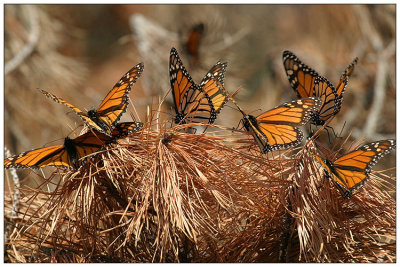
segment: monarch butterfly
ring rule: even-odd
[[[66,137],[63,145],[45,147],[24,152],[12,157],[5,159],[5,168],[39,168],[47,166],[56,166],[71,169],[78,169],[85,161],[85,157],[99,150],[104,144],[108,144],[116,139],[138,131],[143,127],[143,123],[139,122],[125,122],[123,123],[117,124],[112,133],[112,137],[96,131],[90,131],[73,139]]]
[[[187,41],[184,45],[186,51],[189,55],[191,58],[191,65],[196,65],[198,61],[199,57],[199,48],[201,39],[202,39],[205,27],[203,23],[200,23],[193,26],[189,34]]]
[[[283,63],[287,76],[292,87],[295,91],[299,98],[303,98],[313,96],[321,98],[323,103],[319,110],[312,114],[311,123],[315,125],[323,125],[328,119],[337,114],[340,110],[344,91],[350,77],[359,58],[355,58],[351,64],[343,72],[338,83],[335,88],[325,77],[321,76],[314,70],[306,65],[291,52],[289,51],[283,51]]]
[[[86,113],[68,102],[54,95],[43,90],[40,90],[43,94],[54,101],[65,105],[70,108],[90,127],[111,137],[113,129],[118,122],[123,113],[125,112],[129,103],[128,100],[128,95],[133,85],[140,76],[144,68],[144,63],[139,63],[131,69],[117,82],[113,88],[107,95],[101,103],[97,110],[90,110]]]
[[[373,142],[365,145],[342,156],[334,161],[330,161],[322,158],[316,155],[313,155],[316,160],[323,166],[325,174],[333,180],[339,189],[344,199],[350,198],[354,191],[362,186],[368,181],[372,166],[376,164],[379,159],[392,150],[395,146],[395,140],[383,140],[381,141]]]
[[[298,145],[303,138],[303,133],[295,126],[300,126],[305,124],[310,119],[311,113],[316,111],[321,106],[322,102],[319,98],[311,97],[284,103],[256,117],[247,114],[239,107],[235,101],[231,98],[243,116],[242,122],[246,130],[251,133],[264,154],[274,150],[284,149]]]
[[[175,48],[172,48],[170,54],[170,68],[169,68],[171,88],[172,88],[176,114],[175,119],[175,123],[180,124],[178,123],[185,124],[187,121],[192,122],[214,123],[217,115],[225,104],[227,100],[223,86],[224,86],[224,74],[226,69],[227,63],[216,62],[218,63],[213,66],[203,79],[199,85],[195,84],[191,77],[183,65]]]

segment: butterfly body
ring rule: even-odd
[[[219,112],[227,101],[227,97],[223,89],[223,84],[224,74],[226,67],[226,63],[217,62],[217,64],[210,69],[199,85],[194,82],[184,66],[175,48],[172,48],[170,54],[170,65],[169,69],[173,100],[176,114],[174,120],[176,124],[184,124],[190,122],[198,123],[199,122],[210,124],[214,122]]]
[[[95,130],[83,134],[73,139],[66,137],[63,145],[45,147],[24,152],[12,157],[5,159],[5,168],[39,168],[49,166],[54,166],[71,169],[78,169],[86,160],[90,155],[100,150],[103,145],[111,143],[116,139],[138,131],[142,128],[143,123],[139,122],[127,122],[118,124],[113,130],[112,138],[102,133]]]
[[[261,149],[262,147],[262,152],[265,153],[272,151],[271,146],[269,145],[267,137],[265,135],[260,129],[258,125],[257,121],[255,117],[251,115],[247,115],[243,117],[242,121],[246,131],[252,133],[253,137]]]
[[[243,124],[246,130],[249,131],[251,130],[251,127],[256,127],[254,128],[258,129],[257,121],[255,117],[251,115],[247,115],[245,116],[244,116],[242,120],[243,122]]]
[[[297,126],[303,125],[310,119],[312,112],[315,112],[320,106],[322,102],[319,98],[309,97],[285,103],[270,110],[256,117],[246,114],[241,110],[243,117],[242,121],[246,131],[252,134],[256,142],[264,153],[265,153],[275,150],[284,149],[298,145],[303,138],[303,134]]]
[[[106,96],[97,109],[90,109],[87,113],[78,108],[66,101],[54,95],[43,90],[40,90],[43,94],[54,101],[65,105],[74,111],[84,122],[88,126],[111,137],[114,128],[122,115],[126,110],[129,103],[128,95],[133,85],[140,76],[144,68],[144,63],[139,63],[131,69],[115,84],[113,88]]]
[[[103,121],[95,109],[92,109],[87,112],[88,117],[92,120],[91,121],[98,127],[94,127],[97,129],[104,132],[105,133],[109,133],[112,131],[112,127],[108,124]]]
[[[343,198],[350,198],[353,192],[365,184],[369,179],[369,174],[372,170],[372,166],[376,164],[379,159],[395,148],[395,140],[389,139],[375,142],[365,145],[344,155],[333,161],[326,159],[324,159],[316,155],[313,156],[321,165],[324,169],[325,174],[333,180],[342,194]]]
[[[74,168],[78,168],[80,164],[79,165],[78,161],[80,157],[78,154],[77,145],[74,140],[68,137],[66,137],[64,141],[64,147],[68,156],[70,163],[70,165],[74,167]],[[40,160],[38,163],[40,164]]]

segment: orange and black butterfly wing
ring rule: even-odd
[[[111,137],[113,129],[120,118],[125,111],[129,103],[128,100],[128,95],[133,85],[141,74],[144,67],[143,62],[135,66],[122,77],[104,99],[97,110],[90,110],[86,113],[68,102],[54,95],[43,90],[40,90],[43,94],[54,101],[65,105],[70,108],[90,127]]]
[[[67,146],[65,143],[66,150],[71,152],[69,154],[74,165],[77,170],[93,153],[94,153],[100,150],[104,146],[102,145],[108,144],[119,138],[133,133],[139,131],[143,127],[143,123],[139,122],[123,122],[125,123],[120,123],[115,126],[112,133],[112,138],[100,132],[90,131],[77,137],[73,141],[74,146]],[[77,152],[72,152],[74,148]]]
[[[84,154],[91,153],[92,149],[86,153],[82,153],[77,146],[76,140],[80,141],[80,136],[76,139],[70,139],[69,137],[65,137],[64,145],[45,147],[24,152],[16,156],[9,158],[5,160],[5,168],[40,168],[48,166],[53,166],[66,168],[70,169],[74,169],[81,165],[80,157],[81,158],[80,154]],[[91,132],[90,135],[94,135]],[[86,134],[82,136],[86,136]]]
[[[356,57],[351,64],[348,65],[342,74],[338,83],[337,84],[335,89],[339,99],[341,100],[343,93],[347,85],[349,78],[354,70],[356,63],[357,65],[358,58]]]
[[[176,123],[197,122],[201,122],[208,123],[215,120],[216,113],[212,105],[212,102],[210,98],[202,89],[202,88],[195,84],[191,77],[183,65],[175,48],[172,48],[170,55],[170,66],[169,70],[170,76],[170,82],[173,94],[174,103],[176,113],[175,120]]]
[[[135,83],[142,73],[144,68],[144,63],[139,63],[131,69],[118,81],[110,92],[106,96],[98,108],[94,113],[92,119],[99,125],[101,125],[101,130],[108,135],[112,135],[112,131],[122,115],[126,110],[129,103],[128,95],[132,88],[134,83]],[[90,116],[90,110],[89,113]]]
[[[123,137],[138,131],[143,127],[143,122],[125,122],[123,123],[118,123],[114,128],[112,134],[112,138],[100,132],[94,131],[90,131],[77,137],[78,138],[73,139],[77,152],[77,158],[82,162],[79,162],[79,166],[85,162],[80,159],[86,158],[90,155],[100,150],[103,145],[108,144],[112,142],[116,139]]]
[[[244,126],[247,131],[251,133],[258,146],[259,146],[263,153],[267,153],[269,148],[271,147],[268,141],[269,141],[266,135],[258,125],[258,123],[255,117],[251,115],[244,115],[243,119],[242,120]],[[303,137],[301,132],[298,134],[300,134],[299,138]]]
[[[246,129],[250,130],[264,153],[275,150],[284,149],[298,145],[301,141],[303,137],[302,132],[295,126],[300,126],[305,124],[310,119],[312,112],[315,112],[321,106],[321,100],[313,97],[309,97],[290,102],[285,103],[270,110],[262,114],[255,118],[251,116],[246,116],[250,119],[246,123],[251,123],[250,127],[246,127]]]
[[[5,160],[5,168],[40,168],[48,166],[54,166],[72,169],[78,169],[83,163],[85,157],[99,150],[105,142],[111,139],[111,138],[102,133],[99,132],[95,135],[90,131],[74,139],[66,137],[64,141],[64,145],[45,147],[24,152],[18,155]]]
[[[113,138],[106,135],[100,132],[89,131],[71,140],[73,145],[65,143],[64,144],[74,166],[76,170],[87,161],[92,154],[100,150],[102,146],[114,140]]]
[[[224,75],[227,67],[227,63],[217,62],[208,72],[205,77],[201,80],[200,86],[209,97],[211,99],[214,110],[218,114],[227,101],[228,99],[224,89]],[[212,123],[213,121],[209,122]]]
[[[143,123],[139,122],[125,122],[123,123],[118,123],[113,130],[112,137],[110,137],[100,132],[93,131],[95,132],[90,131],[74,139],[73,138],[76,153],[69,153],[72,157],[72,161],[75,165],[76,170],[87,161],[90,157],[94,153],[100,150],[103,145],[109,144],[113,142],[117,139],[128,135],[138,131],[143,127]]]
[[[313,114],[311,120],[313,124],[318,125],[323,125],[328,119],[336,114],[340,111],[341,105],[341,98],[339,99],[333,86],[327,79],[319,75],[315,80],[314,87],[314,95],[322,100],[322,104],[319,110]]]
[[[175,110],[177,115],[181,113],[183,109],[181,104],[187,92],[191,87],[195,86],[194,82],[181,61],[177,52],[175,48],[172,48],[170,54],[170,62],[169,66],[170,66],[169,70],[170,82],[172,90]]]
[[[39,89],[40,92],[42,93],[47,97],[58,103],[64,104],[66,106],[73,110],[87,125],[99,131],[103,130],[90,118],[86,112],[84,112],[80,109],[68,102],[44,90]]]
[[[73,169],[74,167],[63,145],[46,147],[45,147],[24,152],[12,157],[6,158],[4,164],[5,168],[39,168],[47,166],[54,166],[66,168]]]
[[[184,119],[188,122],[201,123],[212,123],[216,118],[216,113],[212,105],[211,99],[209,97],[198,85],[196,85],[189,88],[181,104],[181,114]]]
[[[113,137],[110,137],[100,132],[94,131],[90,131],[77,137],[76,139],[65,138],[64,145],[45,147],[24,152],[16,156],[5,159],[5,168],[39,168],[49,166],[54,166],[72,169],[77,169],[84,163],[88,156],[98,151],[103,145],[111,142],[116,139],[138,131],[143,127],[143,123],[139,122],[125,122],[117,125],[113,131]]]
[[[313,91],[314,83],[315,79],[319,76],[317,72],[302,62],[290,51],[283,51],[283,64],[290,84],[294,90],[297,94],[299,98],[304,98],[313,96]]]
[[[141,122],[124,122],[122,123],[118,123],[114,129],[112,135],[114,140],[131,134],[137,132],[142,129],[143,125],[143,123]]]
[[[372,166],[376,164],[379,159],[392,150],[395,146],[395,140],[383,140],[367,144],[346,154],[334,161],[324,160],[318,156],[314,156],[321,164],[324,168],[326,173],[335,183],[341,192],[344,198],[350,198],[350,197],[354,191],[362,186],[368,181]]]
[[[112,142],[115,138],[107,135],[101,132],[93,131],[89,131],[79,136],[74,139],[70,139],[67,137],[64,143],[65,150],[67,151],[71,162],[74,168],[77,169],[87,161],[90,157],[94,155],[94,153],[100,150],[104,145]]]
[[[391,151],[395,146],[395,140],[382,140],[365,145],[339,158],[333,162],[333,169],[335,172],[334,181],[340,186],[345,189],[346,193],[344,195],[345,198],[349,198],[354,191],[363,185],[369,178],[368,174],[372,171],[372,166],[376,164],[379,159]]]

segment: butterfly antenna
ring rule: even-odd
[[[332,127],[328,127],[331,128],[334,134],[336,140],[341,139],[343,138],[341,137],[343,133],[346,122],[347,121],[345,121],[339,134],[340,135],[336,135],[334,129]],[[333,149],[335,148],[338,143],[339,142],[335,142],[333,147],[331,148]],[[329,133],[328,131],[328,133],[328,138],[330,144]],[[348,139],[347,137],[346,140]]]
[[[256,112],[257,111],[261,111],[261,109],[259,108],[257,109],[256,109],[252,111],[249,112],[249,114],[252,114]]]
[[[43,146],[47,146],[47,145],[57,141],[62,140],[64,141],[65,137],[63,138],[58,138],[54,140],[48,142],[43,145]],[[73,130],[71,126],[69,133],[67,135],[68,138],[71,134],[72,133],[76,130],[76,128],[74,129]]]
[[[234,98],[238,93],[240,89],[241,91],[241,87],[239,87],[231,96],[229,93],[224,87],[221,87],[224,91],[230,100],[235,104],[238,109],[242,114],[243,116],[247,116],[247,114],[242,110],[238,104],[234,99]]]
[[[65,138],[66,137],[62,138],[58,138],[54,140],[47,142],[42,146],[44,147],[50,145],[54,142],[62,140],[63,142]]]

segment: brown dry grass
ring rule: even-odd
[[[179,128],[158,127],[150,129],[149,124],[143,131],[122,140],[99,153],[76,173],[56,171],[47,177],[40,172],[28,174],[42,179],[37,186],[22,186],[17,215],[9,215],[15,205],[11,188],[5,192],[5,225],[11,226],[5,249],[6,261],[17,262],[295,262],[395,262],[395,200],[393,196],[394,178],[376,172],[369,182],[349,200],[343,200],[331,182],[320,175],[321,170],[304,150],[297,154],[292,151],[261,155],[251,139],[226,127],[214,126],[215,134],[206,136],[191,135],[178,132]],[[395,123],[395,5],[246,5],[179,6],[143,5],[140,12],[170,30],[186,32],[182,25],[201,22],[209,23],[201,52],[202,59],[207,67],[219,60],[229,61],[226,85],[228,89],[244,87],[242,98],[249,111],[259,108],[265,110],[294,97],[284,73],[281,60],[282,50],[289,49],[334,83],[345,66],[357,55],[360,59],[345,95],[341,111],[333,123],[340,129],[346,120],[346,131],[353,131],[356,140],[364,136],[369,140],[393,138]],[[113,78],[95,71],[96,65],[110,65],[111,61],[99,62],[102,54],[97,55],[91,66],[92,79],[82,82],[86,72],[83,63],[69,54],[89,57],[86,45],[78,45],[80,53],[63,52],[81,38],[64,39],[78,17],[97,22],[104,20],[104,24],[83,24],[88,33],[104,26],[108,35],[95,41],[86,36],[85,44],[99,44],[101,40],[113,39],[119,30],[110,26],[119,16],[111,14],[126,12],[122,28],[127,28],[129,16],[138,11],[138,5],[118,5],[96,6],[104,12],[87,12],[95,6],[64,6],[49,12],[50,6],[34,6],[38,15],[35,21],[29,13],[29,6],[8,5],[5,9],[5,52],[6,64],[20,53],[39,22],[41,39],[34,43],[34,52],[12,71],[5,75],[5,142],[15,153],[54,139],[48,137],[60,130],[60,120],[65,125],[74,125],[63,107],[50,102],[47,110],[43,109],[43,99],[34,88],[52,89],[82,108],[91,106],[82,95],[94,95],[87,87],[99,88],[100,99],[105,87],[90,84],[92,80],[111,87]],[[152,58],[145,61],[147,71],[142,78],[149,90],[169,88],[167,64],[152,64]],[[227,47],[224,55],[212,53],[212,44],[223,43],[244,28],[252,29],[245,37]],[[236,126],[239,113],[225,108],[219,116],[221,123]],[[156,49],[166,60],[173,42],[163,40],[164,49]],[[135,45],[123,49],[123,57],[108,69],[116,70]],[[196,81],[205,75],[207,68],[199,70],[189,68]],[[139,96],[139,89],[133,96],[145,109],[150,99]],[[67,10],[86,12],[84,16],[64,16]],[[208,20],[210,8],[215,18],[226,18],[226,21]],[[95,51],[110,52],[108,43]],[[103,76],[110,79],[110,84],[106,85]],[[138,62],[138,55],[134,53],[134,63]],[[182,18],[183,12],[192,19]],[[159,81],[161,88],[153,85]]]
[[[6,247],[8,260],[12,262],[279,262],[336,262],[395,261],[395,243],[389,241],[395,236],[395,201],[386,190],[381,190],[382,175],[373,178],[349,200],[344,200],[330,181],[321,175],[321,170],[304,149],[297,152],[291,150],[262,155],[251,138],[239,131],[219,126],[209,126],[210,135],[195,135],[182,132],[185,126],[165,127],[151,128],[149,121],[144,129],[107,147],[96,155],[76,172],[55,171],[40,188],[59,180],[52,191],[29,188],[22,190],[21,206],[17,217],[13,219],[13,229]],[[11,210],[12,196],[6,195],[6,215]]]

